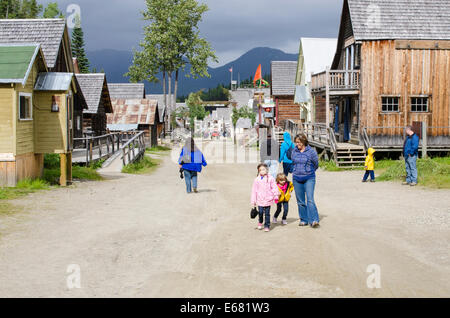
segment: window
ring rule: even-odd
[[[411,100],[411,111],[414,112],[428,112],[428,97],[412,97]]]
[[[25,93],[19,93],[19,119],[22,120],[32,120],[32,99],[31,94]]]
[[[399,97],[382,97],[382,111],[385,112],[398,112],[399,110]]]

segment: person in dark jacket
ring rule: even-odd
[[[406,176],[406,180],[403,184],[405,185],[416,186],[418,181],[418,174],[416,162],[417,162],[419,145],[419,138],[413,131],[411,126],[406,126],[406,138],[404,144],[403,151],[403,155],[405,159]]]
[[[305,135],[297,135],[294,140],[296,146],[292,152],[291,159],[293,163],[293,183],[297,201],[300,220],[299,226],[308,226],[315,227],[319,226],[319,217],[317,207],[314,200],[314,195],[316,179],[316,175],[315,171],[319,168],[319,162],[317,153],[315,149],[311,148]]]
[[[187,193],[192,193],[192,187],[194,192],[197,193],[197,185],[198,173],[202,172],[202,167],[206,167],[207,163],[201,151],[196,146],[193,138],[190,137],[186,139],[185,145],[182,149],[178,162],[181,169],[183,170],[186,184]]]

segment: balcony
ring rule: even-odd
[[[311,86],[312,92],[316,92],[325,91],[328,89],[330,95],[355,95],[359,94],[360,84],[360,70],[328,70],[323,72],[312,75]]]

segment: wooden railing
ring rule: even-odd
[[[311,87],[312,91],[325,90],[328,84],[329,90],[359,90],[360,86],[360,70],[333,70],[331,71],[325,71],[312,75],[311,83]]]
[[[120,150],[121,146],[130,140],[139,133],[136,131],[131,131],[127,132],[123,132],[111,133],[100,136],[79,138],[74,138],[74,143],[82,144],[84,147],[81,148],[79,147],[74,150],[80,150],[85,151],[85,161],[86,165],[90,165],[93,162],[104,159],[109,157],[117,151]]]
[[[316,142],[327,145],[330,145],[330,138],[329,131],[326,126],[325,124],[321,124],[305,123],[304,126],[304,133],[308,139],[309,142]]]
[[[123,165],[125,166],[134,162],[138,160],[144,156],[146,149],[144,132],[139,132],[126,143],[121,147],[122,151],[122,157]]]
[[[303,127],[298,125],[297,123],[293,121],[288,119],[289,120],[285,120],[285,125],[284,129],[291,134],[292,137],[294,137],[298,134],[303,132]]]

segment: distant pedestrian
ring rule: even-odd
[[[260,160],[267,165],[269,170],[269,174],[275,179],[278,173],[279,157],[279,142],[272,138],[272,137],[269,131],[266,139],[260,142]]]
[[[279,173],[276,180],[277,186],[280,193],[280,197],[276,201],[277,205],[277,209],[274,215],[272,222],[276,224],[277,223],[277,219],[280,214],[283,208],[282,224],[287,226],[287,217],[289,209],[289,203],[291,196],[291,192],[294,190],[293,183],[289,181],[284,173]]]
[[[367,182],[367,180],[370,174],[371,180],[371,182],[375,182],[375,177],[374,168],[375,164],[374,162],[374,158],[373,153],[374,155],[375,151],[373,148],[369,148],[368,150],[368,154],[365,160],[365,171],[366,171],[364,176],[362,182]]]
[[[297,201],[300,220],[299,226],[307,226],[308,224],[312,227],[316,227],[319,226],[319,217],[314,198],[314,194],[316,181],[316,176],[315,172],[319,166],[319,162],[317,153],[314,149],[310,147],[306,136],[302,134],[296,136],[294,141],[295,141],[296,146],[292,152],[291,160],[293,161],[293,183]]]
[[[270,229],[270,211],[271,205],[275,204],[275,200],[279,198],[279,191],[274,178],[268,173],[268,169],[267,165],[262,163],[257,166],[258,174],[253,183],[251,195],[251,203],[253,207],[258,207],[259,215],[259,219],[258,228],[260,231],[263,227],[264,222],[264,231],[269,233]]]
[[[403,155],[405,160],[406,176],[406,181],[402,183],[405,185],[416,186],[418,181],[418,176],[417,165],[416,165],[418,157],[419,142],[419,138],[413,131],[411,126],[406,126],[406,138],[404,144],[403,151]]]
[[[185,146],[183,147],[178,161],[181,171],[184,172],[184,178],[186,183],[186,187],[187,193],[192,193],[192,187],[194,192],[197,193],[198,175],[202,170],[202,167],[206,167],[207,163],[201,151],[196,146],[193,138],[190,137],[186,139]]]
[[[289,150],[294,148],[295,146],[291,139],[291,135],[287,132],[286,131],[283,135],[284,140],[280,148],[280,155],[279,162],[284,164],[283,165],[283,172],[286,177],[291,173],[292,173],[293,163],[292,165],[292,160],[289,159],[287,155]]]

